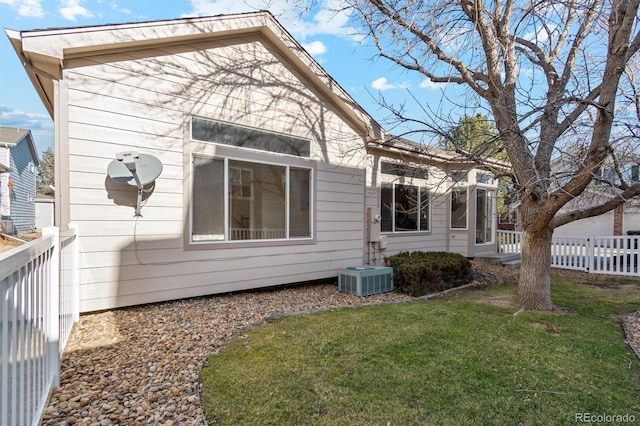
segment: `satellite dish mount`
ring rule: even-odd
[[[162,171],[162,164],[159,159],[151,155],[145,154],[140,154],[135,151],[124,151],[116,154],[116,159],[111,162],[108,167],[108,174],[111,179],[118,183],[137,187],[137,197],[135,213],[135,217],[142,217],[140,213],[144,186],[149,184],[155,181]]]

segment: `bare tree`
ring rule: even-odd
[[[512,165],[513,177],[520,195],[523,231],[522,262],[516,303],[524,309],[551,310],[550,274],[551,240],[554,228],[578,219],[599,215],[615,208],[640,193],[640,183],[623,180],[609,200],[597,206],[579,204],[577,209],[561,209],[584,192],[606,161],[616,161],[622,151],[638,149],[638,75],[631,65],[636,60],[640,45],[639,0],[545,0],[522,2],[507,0],[482,1],[478,0],[347,0],[353,17],[377,48],[379,55],[405,69],[419,73],[432,82],[468,89],[465,106],[483,109],[492,115],[502,143]],[[576,165],[561,180],[553,181],[552,163],[569,151]]]

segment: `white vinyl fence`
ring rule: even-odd
[[[0,373],[0,426],[39,425],[51,391],[59,385],[59,373],[60,361],[73,324],[78,318],[78,238],[74,228],[61,234],[56,227],[43,228],[43,237],[0,254],[0,343],[1,366]]]
[[[572,269],[604,274],[635,276],[640,276],[639,254],[640,236],[590,236],[586,237],[553,237],[552,242],[552,251],[551,266],[564,269]],[[503,253],[521,253],[522,232],[512,231],[498,231],[499,251]]]

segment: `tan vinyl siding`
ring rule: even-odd
[[[469,232],[465,231],[460,231],[456,230],[450,232],[449,251],[453,253],[458,253],[466,256],[470,255],[469,251],[469,240],[470,236]]]
[[[72,60],[67,65],[69,132],[70,221],[78,224],[81,234],[81,310],[85,311],[337,276],[337,269],[363,262],[364,140],[339,113],[289,66],[272,53],[272,49],[258,41],[236,40],[224,45],[217,43],[200,44],[206,51],[191,52],[181,46]],[[223,149],[213,144],[189,141],[190,114],[309,139],[312,144],[312,159],[305,160],[314,171],[313,215],[314,239],[304,244],[291,245],[281,242],[268,246],[209,245],[206,249],[191,250],[183,237],[189,230],[190,170],[185,168],[192,154],[218,155]],[[106,169],[117,152],[133,150],[158,157],[165,167],[141,210],[142,218],[133,218],[136,189],[118,185],[106,176]],[[287,156],[225,148],[237,159],[262,157],[287,164]],[[241,62],[253,58],[246,74],[231,78]],[[217,64],[204,63],[214,57]]]

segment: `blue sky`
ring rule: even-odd
[[[379,94],[398,106],[406,102],[407,108],[415,114],[420,114],[418,106],[408,92],[425,104],[437,108],[442,98],[441,89],[423,81],[419,74],[411,74],[394,67],[387,61],[374,58],[375,50],[354,37],[354,29],[349,26],[348,17],[330,12],[332,2],[338,4],[340,0],[321,0],[318,7],[302,18],[292,5],[296,1],[274,0],[0,0],[0,27],[15,30],[24,30],[170,19],[192,16],[205,16],[268,9],[326,70],[366,111],[384,126],[389,113],[376,102]],[[0,125],[31,129],[39,152],[53,146],[53,123],[30,82],[4,32],[0,37]]]

